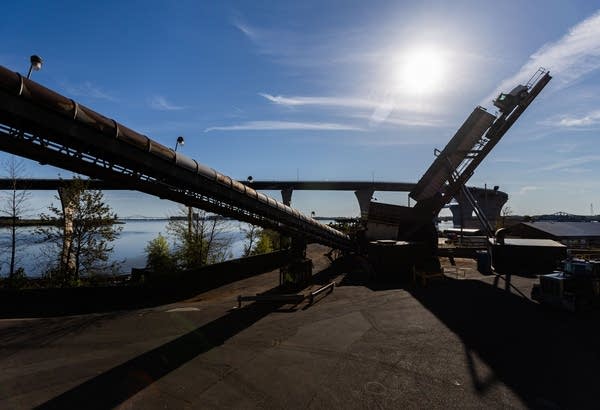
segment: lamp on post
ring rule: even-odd
[[[184,145],[185,142],[183,136],[178,136],[176,142],[175,149],[174,149],[176,152],[179,145]]]
[[[40,57],[36,55],[31,55],[30,58],[30,65],[26,78],[29,79],[31,75],[32,71],[38,71],[41,69],[43,61],[42,61],[41,57]],[[10,132],[10,133],[21,138],[23,137],[25,131],[12,128],[11,127]]]
[[[42,68],[43,60],[37,55],[33,55],[31,56],[30,57],[30,65],[29,70],[27,75],[27,79],[29,79],[31,75],[32,71],[38,71]]]
[[[192,232],[193,216],[193,208],[192,206],[188,206],[188,216],[187,214],[188,222],[188,235],[191,239]],[[184,140],[183,136],[178,136],[176,142],[174,150],[176,153],[178,146],[183,145],[184,145]]]

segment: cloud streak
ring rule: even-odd
[[[274,104],[289,107],[312,106],[331,108],[350,108],[368,110],[382,110],[418,112],[430,112],[433,108],[429,105],[403,102],[399,103],[396,98],[389,97],[385,99],[379,100],[348,96],[290,96],[274,95],[266,93],[260,93],[258,94]]]
[[[596,110],[589,113],[585,115],[577,117],[573,116],[567,116],[555,121],[550,121],[550,124],[554,126],[558,126],[570,128],[573,127],[587,127],[595,125],[600,124],[600,110]]]
[[[392,113],[382,113],[388,115],[384,117],[378,117],[379,112],[377,110],[371,115],[355,115],[352,117],[368,121],[370,127],[384,126],[401,127],[443,127],[448,126],[442,120],[434,118],[427,118],[412,116],[409,117],[396,115],[389,115]]]
[[[111,101],[117,101],[114,97],[89,81],[85,81],[84,83],[76,85],[74,84],[68,84],[64,85],[65,89],[67,93],[74,96],[85,97],[96,99]]]
[[[587,155],[578,157],[570,158],[558,161],[541,169],[546,171],[553,170],[567,170],[585,164],[593,162],[600,162],[600,155]]]
[[[490,159],[490,162],[498,163],[517,164],[525,163],[526,162],[522,159],[518,158],[509,158],[505,157],[503,158],[494,158]]]
[[[523,195],[528,193],[529,192],[537,191],[541,189],[539,186],[523,186],[518,192],[517,194],[519,195]]]
[[[265,93],[260,93],[258,94],[273,103],[280,105],[291,107],[296,106],[313,106],[336,107],[359,108],[374,109],[381,105],[380,102],[359,98],[349,97],[335,97],[313,96],[299,96],[285,97],[277,94],[277,96]]]
[[[600,68],[600,10],[574,26],[561,38],[555,42],[546,44],[533,54],[530,57],[526,64],[513,76],[504,80],[498,88],[484,100],[486,105],[501,91],[506,91],[518,84],[523,83],[541,67],[549,69],[556,78],[554,83],[558,82],[559,87],[565,87],[589,73]]]
[[[331,32],[324,34],[305,32],[297,32],[287,29],[270,29],[253,26],[236,18],[231,24],[250,40],[260,54],[267,56],[279,63],[295,67],[314,68],[334,64],[336,59],[336,50],[341,44],[334,44],[332,37],[336,35]],[[323,37],[328,38],[325,42]]]
[[[348,114],[346,110],[342,113],[346,116],[354,118],[368,119],[370,126],[375,126],[384,122],[389,125],[402,126],[441,126],[440,121],[436,119],[410,118],[391,115],[400,112],[420,113],[430,111],[431,107],[427,107],[420,105],[407,103],[399,104],[389,97],[387,101],[379,101],[357,97],[307,96],[289,96],[274,95],[266,93],[260,93],[258,94],[274,104],[292,108],[297,107],[318,107],[334,109],[351,109],[355,110],[356,114]],[[371,112],[370,116],[360,112]]]
[[[363,131],[362,128],[351,125],[332,123],[306,122],[271,121],[270,121],[251,121],[243,123],[225,126],[214,126],[205,129],[205,132],[216,131],[240,131],[259,130],[263,131],[278,130],[303,130],[326,131]]]
[[[246,24],[239,21],[235,21],[234,20],[233,25],[251,40],[253,41],[257,41],[258,37],[258,35],[255,30],[250,27]]]
[[[149,103],[151,108],[156,110],[163,111],[171,111],[182,110],[186,107],[176,105],[169,102],[165,97],[161,96],[155,96],[150,99]]]

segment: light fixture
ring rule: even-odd
[[[30,67],[27,76],[28,80],[29,79],[33,70],[38,71],[41,69],[43,62],[42,58],[37,55],[34,55],[30,56]]]
[[[176,141],[175,150],[176,152],[179,145],[184,145],[184,140],[183,136],[178,136]]]

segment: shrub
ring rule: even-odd
[[[148,243],[145,250],[147,256],[146,267],[157,273],[166,273],[174,271],[176,269],[176,265],[172,255],[166,238],[159,233],[159,235]]]

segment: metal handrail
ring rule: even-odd
[[[314,298],[318,295],[326,291],[327,290],[329,290],[329,293],[332,293],[335,287],[335,282],[332,282],[320,288],[315,291],[310,293],[309,298],[309,304],[313,304],[314,302]]]

